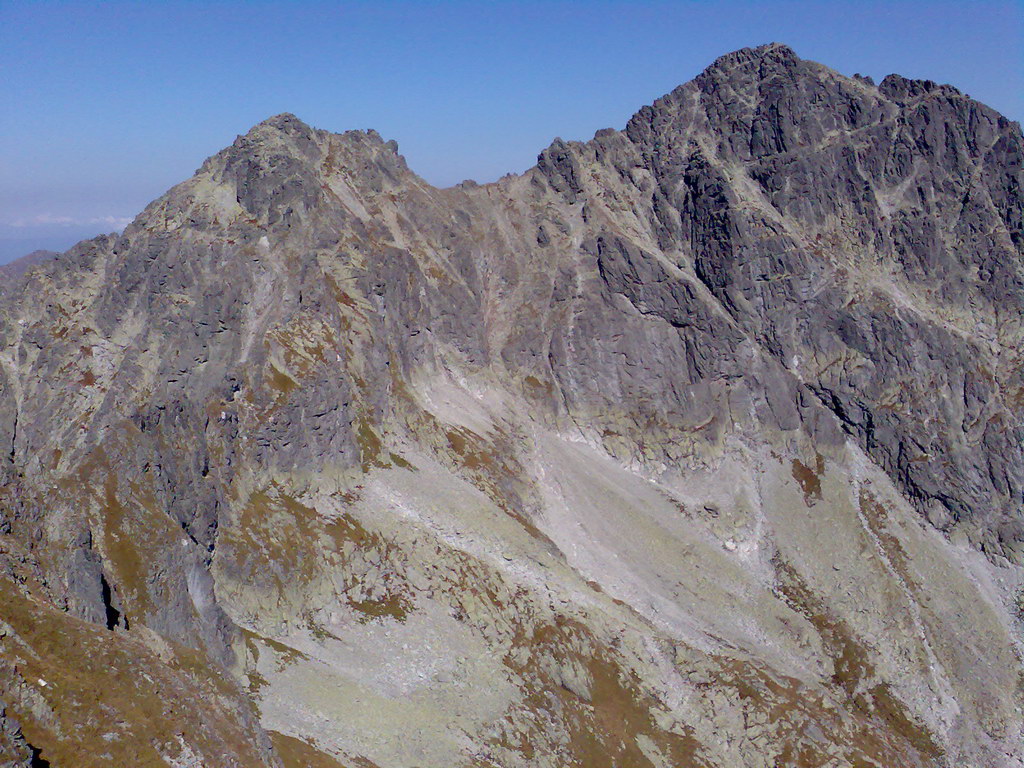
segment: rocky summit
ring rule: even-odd
[[[731,53],[630,120],[583,143],[556,140],[529,171],[487,185],[430,186],[374,130],[329,134],[285,113],[257,125],[144,210],[121,234],[92,239],[5,280],[0,295],[0,749],[5,765],[344,768],[895,768],[1024,767],[1024,143],[1020,126],[950,86],[899,77],[846,77],[776,44]]]

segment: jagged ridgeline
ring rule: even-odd
[[[0,752],[10,765],[653,768],[1024,766],[1021,653],[1024,569],[1022,138],[1020,126],[951,87],[892,75],[880,83],[843,76],[775,44],[728,54],[695,79],[586,143],[555,141],[526,174],[439,190],[420,179],[376,132],[326,133],[285,114],[259,124],[146,209],[118,236],[100,237],[2,279],[0,306]]]

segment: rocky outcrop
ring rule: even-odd
[[[33,763],[33,748],[25,742],[24,736],[17,721],[6,716],[6,710],[4,705],[0,704],[0,753],[4,760],[3,764],[4,768],[30,768]]]
[[[891,76],[875,87],[771,45],[732,53],[615,129],[584,143],[556,141],[523,176],[436,190],[409,170],[396,145],[371,132],[326,133],[284,114],[259,124],[150,206],[120,235],[93,239],[27,272],[0,303],[0,516],[4,699],[42,758],[62,765],[88,751],[116,764],[144,742],[154,763],[228,765],[1021,765],[1020,592],[1024,576],[1022,377],[1021,128],[949,87]],[[58,671],[82,667],[98,681],[119,677],[89,664],[97,658],[150,680],[135,698],[123,682],[87,702]],[[158,699],[214,702],[190,711],[151,709]],[[125,726],[112,736],[101,724],[112,707]]]

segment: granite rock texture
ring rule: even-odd
[[[847,78],[775,44],[725,55],[695,79],[586,143],[555,140],[524,175],[434,189],[375,131],[328,134],[285,114],[260,123],[143,211],[121,234],[87,241],[5,283],[0,305],[0,684],[0,747],[17,766],[27,743],[53,765],[296,766],[1024,766],[1022,587],[1024,583],[1024,250],[1021,127],[955,90],[922,80]]]

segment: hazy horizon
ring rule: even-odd
[[[6,1],[0,9],[0,93],[11,107],[0,117],[0,263],[37,249],[64,250],[83,238],[117,230],[171,186],[189,177],[203,160],[270,115],[288,111],[315,126],[334,131],[371,127],[398,143],[412,170],[441,187],[471,178],[484,183],[528,168],[555,136],[586,141],[601,127],[621,128],[637,109],[697,75],[718,56],[739,48],[776,41],[848,75],[859,72],[880,79],[891,72],[950,83],[1019,122],[1024,116],[1024,7],[1021,2],[949,3],[945,2],[837,3],[781,2],[393,3],[63,3]]]

